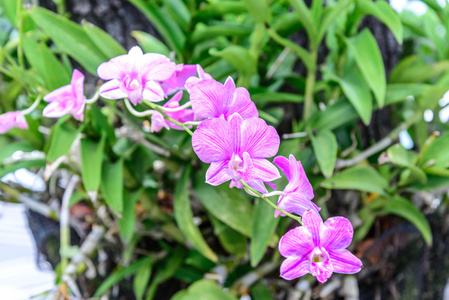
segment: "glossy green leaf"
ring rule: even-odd
[[[88,138],[81,138],[80,148],[82,173],[81,173],[83,181],[85,188],[88,192],[97,192],[100,186],[101,178],[101,174],[103,158],[103,152],[105,141],[105,135],[103,135],[99,141],[95,141]]]
[[[259,102],[280,103],[300,103],[304,101],[304,97],[302,95],[290,93],[274,92],[265,92],[261,93],[251,93],[251,97],[254,102]]]
[[[413,224],[421,233],[424,239],[429,246],[432,244],[432,234],[430,226],[427,220],[420,210],[417,209],[410,201],[399,196],[395,196],[393,199],[385,201],[384,208],[380,212],[380,214],[394,214],[399,216],[407,220]]]
[[[214,229],[214,233],[219,239],[220,243],[227,252],[236,256],[237,257],[244,257],[246,253],[247,247],[247,238],[240,233],[225,224],[219,220],[211,214],[209,214],[209,219],[212,224]]]
[[[274,299],[267,287],[267,286],[260,281],[258,281],[255,285],[251,286],[250,290],[251,292],[251,299],[256,300],[272,300]]]
[[[136,273],[136,275],[133,280],[133,289],[137,300],[142,300],[152,272],[153,263],[151,260],[147,260],[139,269]]]
[[[193,247],[202,253],[204,256],[213,261],[217,261],[217,256],[205,241],[200,231],[193,221],[193,214],[190,205],[188,186],[191,172],[191,168],[187,166],[176,186],[174,198],[174,215],[177,223],[184,236],[192,243]]]
[[[321,43],[321,41],[331,25],[337,17],[342,15],[345,8],[349,6],[353,1],[354,0],[338,0],[334,6],[326,7],[324,10],[322,20],[319,24],[319,31],[317,39],[317,44]]]
[[[103,283],[99,286],[94,295],[94,297],[99,298],[115,285],[117,283],[123,279],[136,273],[143,266],[145,265],[154,258],[149,257],[145,257],[138,260],[134,263],[129,266],[124,268],[120,266],[117,267],[113,273],[109,275]]]
[[[127,53],[125,49],[111,36],[107,33],[98,27],[93,24],[87,22],[82,25],[84,30],[88,36],[92,41],[103,53],[108,59],[110,59],[119,55],[125,54]]]
[[[123,160],[119,158],[115,163],[103,162],[102,176],[101,181],[101,190],[106,202],[111,209],[115,213],[120,216],[123,210],[123,179]]]
[[[71,76],[61,64],[52,52],[48,48],[44,43],[38,43],[31,39],[25,36],[23,40],[23,45],[25,54],[28,60],[32,66],[44,80],[46,89],[47,88],[49,92],[70,83],[70,78]]]
[[[401,60],[395,67],[392,71],[389,78],[389,83],[417,83],[424,82],[437,76],[441,74],[449,69],[449,60],[443,60],[430,64],[429,62],[425,61],[417,55],[411,55]]]
[[[375,169],[368,167],[355,166],[344,170],[336,174],[332,177],[323,181],[321,184],[322,187],[330,189],[351,189],[370,192],[380,194],[385,194],[385,189],[388,188],[388,181],[378,173]]]
[[[316,29],[314,22],[313,17],[310,11],[304,1],[305,0],[289,0],[289,2],[294,9],[307,32],[310,39],[314,38],[315,33]]]
[[[195,178],[194,189],[199,199],[209,212],[217,218],[232,228],[245,235],[251,238],[252,230],[251,205],[247,199],[236,189],[231,189],[227,186],[221,185],[223,186],[214,187],[204,183],[204,175],[200,175]]]
[[[388,84],[387,87],[385,105],[394,104],[403,101],[408,97],[411,96],[417,97],[426,91],[426,89],[431,88],[431,85],[421,84]]]
[[[168,12],[180,27],[186,32],[188,32],[190,27],[191,17],[190,13],[188,9],[182,0],[164,0],[164,3],[167,8]]]
[[[369,0],[357,0],[357,7],[363,14],[367,14],[371,15],[375,17],[384,23],[391,31],[395,37],[398,43],[402,44],[403,34],[403,30],[402,23],[399,16],[391,7],[388,2],[384,1],[379,1],[373,2]]]
[[[255,74],[256,70],[256,63],[254,59],[246,48],[239,46],[235,45],[231,45],[226,48],[220,51],[213,49],[209,51],[211,55],[221,57],[227,61],[237,70],[242,74]]]
[[[108,57],[104,55],[104,54],[90,38],[81,26],[69,20],[62,16],[58,15],[43,8],[35,6],[32,10],[29,11],[32,18],[51,38],[55,42],[58,47],[79,62],[86,70],[95,75],[98,67],[101,63],[108,60]]]
[[[185,42],[185,36],[181,29],[174,19],[172,19],[164,8],[160,7],[154,2],[145,2],[141,0],[129,0],[132,4],[136,6],[150,21],[161,35],[166,43],[168,44],[171,49],[175,50],[177,54],[181,57]]]
[[[206,21],[215,17],[220,17],[227,14],[239,14],[247,12],[247,8],[244,2],[240,2],[229,0],[222,0],[215,2],[210,2],[202,7],[197,13],[194,18],[198,20]]]
[[[372,34],[368,29],[365,29],[356,36],[346,40],[350,51],[354,56],[356,62],[366,82],[373,92],[379,106],[383,107],[385,100],[386,86],[385,69],[380,51],[376,41]]]
[[[251,27],[239,24],[229,23],[220,23],[219,25],[215,25],[207,26],[201,23],[196,26],[194,31],[192,32],[191,39],[191,43],[195,44],[221,36],[240,37],[245,36],[249,36],[252,31]]]
[[[273,235],[277,226],[279,219],[274,217],[274,208],[267,203],[263,199],[258,199],[254,209],[252,221],[252,232],[251,239],[250,258],[251,266],[253,267],[257,266],[263,257],[268,246],[273,237]],[[267,200],[271,201],[270,199]]]
[[[444,169],[449,168],[449,132],[446,132],[437,138],[433,141],[422,155],[420,165],[424,167],[428,167],[430,166],[442,168]]]
[[[16,142],[8,143],[4,146],[0,145],[0,165],[1,165],[4,159],[9,158],[17,151],[30,152],[37,149],[34,147],[27,142],[23,141],[19,141],[21,142]]]
[[[332,176],[336,161],[338,146],[337,141],[334,134],[330,131],[326,130],[320,132],[316,135],[311,135],[312,146],[319,165],[321,170],[323,174],[326,178]]]
[[[15,27],[17,27],[17,2],[20,0],[3,0],[1,1],[0,2],[0,6],[2,9],[3,13],[8,19],[11,24]]]
[[[277,32],[272,29],[268,29],[268,33],[274,40],[275,41],[281,45],[288,48],[299,57],[308,69],[312,69],[314,67],[312,64],[312,58],[310,54],[307,50],[286,38],[280,36]]]
[[[132,238],[134,233],[136,220],[135,213],[135,205],[137,201],[140,197],[143,191],[142,189],[133,192],[129,192],[129,191],[125,189],[123,195],[123,211],[122,218],[118,218],[119,227],[119,231],[122,242],[126,245],[130,244]]]
[[[237,299],[224,291],[219,287],[215,281],[211,280],[201,280],[194,283],[185,291],[181,291],[176,294],[171,300],[235,300]]]
[[[253,17],[255,22],[258,23],[263,22],[267,19],[269,11],[269,7],[267,1],[268,0],[243,0],[243,2],[247,7],[248,11],[252,16]]]
[[[145,32],[139,31],[132,31],[131,34],[137,41],[139,45],[143,50],[146,53],[157,53],[162,54],[168,56],[170,55],[170,51],[165,44],[153,36]]]
[[[282,36],[288,36],[293,33],[298,31],[302,28],[302,24],[296,13],[288,12],[290,13],[284,13],[276,18],[270,26],[270,29],[278,33]]]
[[[79,129],[65,123],[61,123],[55,125],[52,129],[53,132],[51,136],[51,140],[49,148],[47,154],[47,160],[50,164],[63,155],[68,153],[74,141],[78,135],[80,131]]]
[[[322,130],[331,130],[336,128],[348,122],[356,119],[359,117],[356,111],[352,105],[345,99],[336,102],[330,105],[327,105],[324,111],[318,111],[313,114],[311,118],[311,127],[319,131]]]
[[[42,168],[46,166],[46,161],[43,159],[31,159],[29,160],[25,160],[7,164],[3,165],[0,169],[0,177],[2,177],[9,173],[15,172],[16,170],[24,168],[29,170],[35,168]]]
[[[339,83],[343,91],[355,109],[358,113],[365,125],[370,124],[373,107],[371,91],[358,70],[354,68],[344,74],[343,79],[336,76],[332,76],[331,78]]]

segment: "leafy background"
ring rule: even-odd
[[[27,108],[36,97],[68,83],[74,66],[87,74],[86,95],[91,97],[100,83],[95,74],[99,64],[125,52],[136,43],[145,51],[166,54],[178,63],[199,64],[216,79],[222,81],[231,76],[249,90],[262,118],[277,128],[283,138],[278,155],[293,154],[302,162],[311,181],[323,217],[342,215],[348,217],[355,226],[355,238],[351,248],[364,261],[364,269],[355,276],[336,275],[326,285],[319,285],[310,275],[289,283],[279,278],[278,268],[282,259],[277,250],[278,238],[296,224],[287,219],[274,219],[271,207],[227,186],[211,187],[204,183],[205,166],[194,155],[188,134],[174,130],[148,134],[148,120],[129,115],[120,102],[102,99],[96,104],[88,106],[83,124],[65,116],[57,121],[43,118],[39,110],[26,118],[31,128],[26,131],[15,129],[0,137],[0,177],[25,167],[47,180],[48,189],[38,192],[10,181],[0,182],[1,198],[5,201],[19,201],[28,204],[31,227],[40,251],[56,270],[59,296],[79,292],[84,298],[108,295],[112,298],[163,299],[236,299],[248,294],[252,299],[285,299],[298,296],[332,298],[359,294],[363,300],[375,297],[432,299],[441,297],[449,274],[447,218],[447,194],[449,183],[449,134],[446,129],[449,81],[449,8],[434,0],[426,0],[427,11],[419,16],[409,10],[397,14],[386,1],[355,0],[325,1],[282,0],[202,1],[198,0],[122,1],[42,1],[38,7],[34,1],[2,0],[0,4],[0,74],[0,112]],[[70,224],[60,223],[62,214],[69,212]],[[59,240],[59,226],[71,236]],[[81,253],[90,259],[79,259]]]

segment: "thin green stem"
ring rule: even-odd
[[[310,65],[312,66],[308,69],[308,71],[306,81],[305,93],[304,104],[304,121],[307,121],[310,117],[312,113],[312,109],[314,104],[314,87],[316,79],[316,64],[317,52],[315,49],[311,49],[311,51],[310,56],[312,61]]]
[[[22,0],[18,0],[16,10],[17,8],[17,21],[19,36],[19,42],[17,52],[19,65],[23,67],[24,66],[23,51],[23,36],[22,7]]]
[[[29,114],[37,108],[41,101],[42,97],[43,96],[39,95],[34,102],[30,107],[22,111],[22,114],[25,115]]]
[[[248,185],[245,181],[241,180],[240,181],[245,189],[249,194],[255,195],[258,197],[263,199],[270,205],[275,209],[279,211],[289,217],[297,221],[302,225],[302,221],[301,218],[293,215],[280,208],[269,200],[265,195],[257,191]],[[249,190],[251,193],[248,192]]]
[[[192,136],[193,134],[193,132],[184,124],[168,116],[160,106],[149,101],[145,101],[145,103],[153,109],[157,111],[163,115],[164,117],[165,118],[175,124],[181,127],[188,133]]]

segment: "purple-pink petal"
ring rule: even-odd
[[[129,96],[120,89],[121,82],[117,79],[113,79],[109,81],[104,83],[100,88],[99,93],[101,97],[108,99],[121,99],[126,97]]]
[[[252,160],[254,168],[252,176],[256,178],[260,179],[263,181],[272,181],[281,177],[279,172],[275,166],[270,162],[266,159],[262,158],[254,158]]]
[[[224,107],[227,107],[232,99],[232,93],[235,91],[226,89],[224,85],[212,79],[210,80],[204,80],[197,83],[195,87],[191,91],[190,96],[190,100],[197,119],[217,118],[224,114]]]
[[[244,87],[240,87],[235,90],[232,102],[228,108],[228,115],[236,112],[240,114],[244,120],[253,117],[258,117],[258,111],[256,106],[252,100],[251,100],[249,92]]]
[[[349,251],[345,249],[341,249],[336,251],[329,251],[329,255],[334,269],[334,272],[346,274],[353,274],[359,272],[362,267],[362,261]]]
[[[20,111],[14,111],[12,112],[7,112],[3,114],[0,114],[0,134],[3,134],[12,128],[15,127],[22,129],[28,129],[28,125],[25,118]]]
[[[280,239],[279,244],[279,251],[282,256],[287,257],[293,256],[297,257],[306,256],[314,247],[313,240],[311,234],[306,227],[302,226],[298,226],[290,230]]]
[[[148,53],[144,55],[139,63],[139,73],[141,77],[147,80],[163,81],[169,79],[173,74],[176,70],[176,64],[170,61],[166,56],[159,54],[152,53]]]
[[[278,204],[279,207],[289,213],[295,213],[301,216],[307,211],[310,210],[317,212],[321,209],[314,203],[310,200],[306,198],[302,197],[298,197],[297,195],[293,194],[287,194],[287,195],[279,197]],[[282,216],[286,216],[277,210],[275,212],[275,217]]]
[[[228,166],[228,162],[226,161],[221,161],[219,162],[212,162],[208,169],[206,173],[206,183],[216,186],[221,184],[231,179],[232,178],[227,171]]]
[[[251,157],[270,157],[274,156],[277,152],[279,148],[280,140],[279,136],[275,128],[266,124],[265,121],[259,118],[251,118],[246,120],[242,125],[242,141],[241,148],[250,154]]]
[[[233,152],[234,146],[233,133],[232,135],[231,127],[226,120],[216,118],[203,121],[201,123],[193,134],[192,141],[193,148],[198,157],[204,162],[209,163],[229,160]]]
[[[280,156],[278,156],[273,159],[273,163],[277,165],[279,167],[286,177],[289,182],[291,180],[290,167],[290,161],[286,157]]]
[[[303,220],[303,224],[308,230],[310,232],[315,246],[319,246],[320,244],[320,233],[321,227],[323,223],[322,219],[319,214],[314,211],[309,210],[311,211],[306,211],[303,215],[302,222]]]
[[[320,238],[321,236],[321,246],[329,250],[335,250],[347,248],[351,244],[353,237],[353,229],[352,225],[349,220],[343,217],[333,217],[326,220],[321,229]]]
[[[50,118],[56,118],[61,117],[67,114],[72,110],[73,104],[71,103],[62,103],[54,101],[49,104],[44,108],[43,112],[43,116]],[[63,105],[68,105],[66,106]]]
[[[317,278],[318,281],[322,283],[326,282],[328,278],[330,278],[334,270],[329,254],[324,248],[315,247],[313,251],[309,255],[310,269],[310,273]]]
[[[281,265],[280,270],[281,277],[282,277],[287,280],[291,280],[309,273],[310,269],[310,265],[309,260],[305,257],[300,258],[294,257],[290,257],[283,261]]]

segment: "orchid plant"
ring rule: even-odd
[[[151,132],[157,132],[163,128],[185,130],[192,136],[192,148],[202,162],[210,164],[206,174],[205,182],[214,186],[230,181],[230,188],[244,189],[249,194],[263,199],[276,208],[274,217],[283,216],[291,217],[302,225],[286,233],[279,242],[279,252],[287,258],[281,266],[280,275],[285,279],[290,280],[310,273],[321,282],[326,282],[333,273],[355,274],[362,269],[362,261],[345,249],[352,243],[353,229],[351,223],[343,217],[330,218],[324,224],[318,213],[320,209],[313,201],[313,190],[301,164],[292,155],[288,158],[280,156],[274,157],[274,164],[267,159],[276,155],[281,139],[274,128],[261,119],[247,89],[241,87],[237,88],[231,76],[222,84],[203,72],[201,66],[189,65],[177,65],[163,55],[150,53],[144,54],[139,47],[135,46],[126,54],[113,58],[98,67],[98,76],[107,81],[99,88],[99,96],[108,99],[124,99],[130,113],[136,116],[151,116]],[[59,88],[44,96],[45,101],[50,102],[43,111],[43,116],[54,119],[71,113],[76,120],[82,121],[86,102],[93,104],[99,97],[86,101],[83,91],[84,77],[78,70],[74,70],[70,84]],[[10,112],[0,116],[3,133],[12,127],[28,128],[22,112]],[[281,177],[275,163],[289,180],[283,191],[278,191],[273,181]],[[142,102],[149,104],[152,109],[142,112],[137,111],[132,107]],[[179,103],[185,88],[190,95],[190,101],[180,106]],[[168,98],[172,92],[177,92],[162,106],[154,104]],[[267,198],[272,196],[280,196],[276,206]],[[193,134],[190,129],[193,125],[197,127]],[[274,190],[269,193],[267,186]]]

